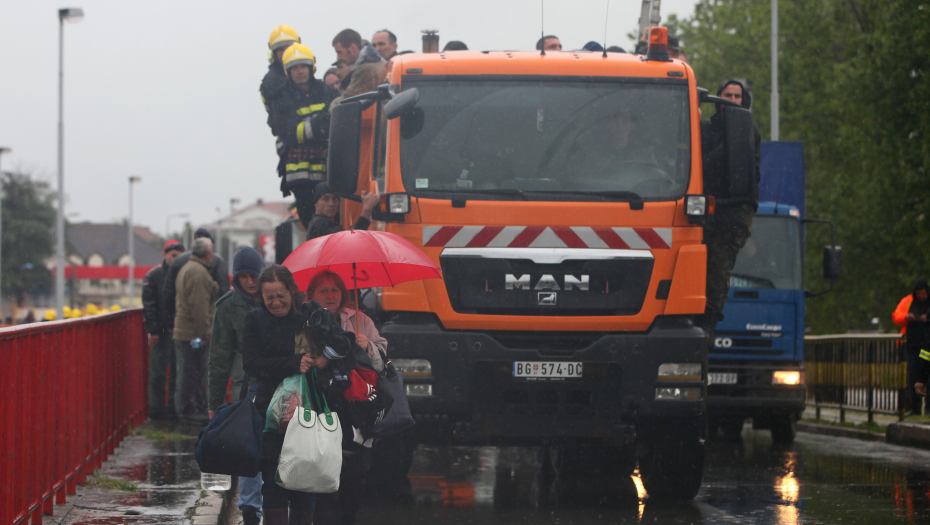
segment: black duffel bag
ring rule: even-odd
[[[382,359],[384,363],[384,375],[378,378],[378,389],[385,389],[393,399],[393,403],[389,410],[381,421],[373,426],[370,437],[379,438],[397,434],[415,425],[406,394],[402,373],[396,370],[385,354],[381,352]]]
[[[200,431],[195,453],[196,459],[201,472],[246,477],[254,477],[259,473],[260,469],[262,436],[265,418],[255,406],[254,397],[259,384],[259,380],[249,389],[249,378],[245,375],[238,401],[221,405],[205,428]]]

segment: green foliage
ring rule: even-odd
[[[179,441],[195,439],[195,436],[186,435],[174,432],[166,432],[162,430],[150,427],[146,427],[140,430],[142,435],[151,440],[160,441]]]
[[[779,11],[780,140],[804,142],[807,174],[807,216],[833,220],[837,227],[837,241],[844,251],[844,274],[835,292],[807,302],[807,323],[814,333],[829,333],[867,327],[871,318],[877,316],[890,331],[890,314],[901,297],[910,293],[915,279],[927,277],[928,258],[922,253],[930,240],[930,208],[930,92],[930,5],[911,0],[817,0],[810,2],[780,2]],[[669,19],[669,29],[681,38],[700,85],[714,91],[728,77],[752,81],[754,118],[764,138],[770,137],[771,57],[771,2],[767,0],[702,0],[688,20]],[[807,238],[807,289],[818,290],[825,287],[820,275],[821,248],[829,242],[826,229],[809,228]],[[714,110],[705,104],[705,118]]]
[[[111,477],[99,470],[95,470],[93,484],[106,489],[134,492],[139,490],[139,486],[135,483],[114,478]]]
[[[35,180],[25,174],[6,172],[2,177],[2,245],[2,286],[4,292],[16,294],[19,299],[26,290],[49,291],[51,286],[51,274],[44,265],[54,252],[56,210],[54,206],[54,194],[50,191],[47,183]]]

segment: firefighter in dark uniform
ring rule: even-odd
[[[300,39],[296,31],[288,26],[280,25],[271,32],[268,45],[271,52],[268,70],[261,83],[260,90],[262,101],[268,114],[267,125],[272,128],[271,104],[280,97],[287,83],[288,79],[283,65],[282,58],[287,48],[296,43],[300,43]],[[272,133],[276,135],[273,128]]]
[[[174,240],[169,240],[163,247],[163,263],[153,268],[144,276],[142,290],[143,320],[150,347],[149,393],[150,415],[151,419],[163,419],[175,416],[174,395],[176,376],[176,370],[171,364],[175,362],[174,347],[168,324],[164,302],[163,285],[171,264],[177,256],[184,252],[184,245]],[[170,368],[170,375],[167,384],[168,391],[167,404],[165,402],[166,378]]]
[[[283,145],[285,158],[281,189],[284,196],[294,193],[299,217],[305,228],[314,212],[313,187],[327,178],[326,164],[329,128],[329,104],[340,95],[338,91],[313,76],[316,70],[314,55],[309,48],[301,44],[293,44],[283,54],[282,61],[288,80],[280,95],[271,105],[272,130]]]
[[[704,192],[715,197],[716,205],[713,222],[705,228],[704,237],[707,248],[706,306],[701,325],[707,333],[709,348],[712,348],[715,327],[723,318],[722,311],[728,297],[730,272],[734,266],[737,255],[750,236],[752,220],[758,206],[761,154],[761,136],[754,124],[755,174],[750,191],[745,195],[734,196],[729,194],[726,176],[726,152],[724,143],[725,133],[722,116],[722,108],[718,104],[716,114],[708,121],[701,121],[701,134],[704,181]],[[728,80],[719,87],[717,95],[742,105],[746,109],[751,109],[751,97],[740,81]]]

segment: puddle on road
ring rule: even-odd
[[[368,505],[359,513],[359,521],[389,525],[405,523],[436,523],[489,525],[534,523],[545,524],[637,524],[641,523],[782,525],[843,523],[868,525],[930,523],[930,452],[848,439],[801,434],[796,443],[787,447],[773,445],[768,432],[745,431],[742,442],[709,442],[704,483],[696,501],[673,505],[650,501],[637,477],[582,476],[550,484],[551,477],[541,468],[537,450],[526,448],[417,447],[410,473],[412,496],[410,505]]]
[[[79,508],[124,513],[131,513],[135,515],[183,515],[185,510],[194,505],[199,497],[199,490],[150,490],[143,489],[131,492],[97,488],[93,488],[83,495],[76,504]]]

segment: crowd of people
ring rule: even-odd
[[[238,393],[246,377],[256,389],[255,406],[264,414],[283,379],[302,373],[322,392],[343,426],[343,457],[339,491],[331,494],[312,494],[288,490],[274,482],[285,435],[265,430],[262,443],[261,471],[255,478],[239,478],[239,505],[245,525],[255,525],[264,520],[267,525],[353,523],[370,465],[372,440],[363,437],[385,410],[382,404],[348,402],[343,394],[349,384],[346,379],[353,370],[366,369],[377,373],[383,371],[388,342],[379,334],[372,320],[352,303],[343,278],[332,272],[317,273],[305,290],[298,290],[291,271],[281,265],[267,265],[256,250],[246,246],[237,251],[232,262],[231,289],[225,261],[214,253],[213,240],[207,230],[197,230],[190,252],[179,241],[169,241],[163,246],[164,261],[146,275],[143,285],[144,325],[150,342],[150,417],[154,419],[182,419],[201,426],[207,423],[226,400],[228,381]],[[330,222],[333,214],[321,213]]]

